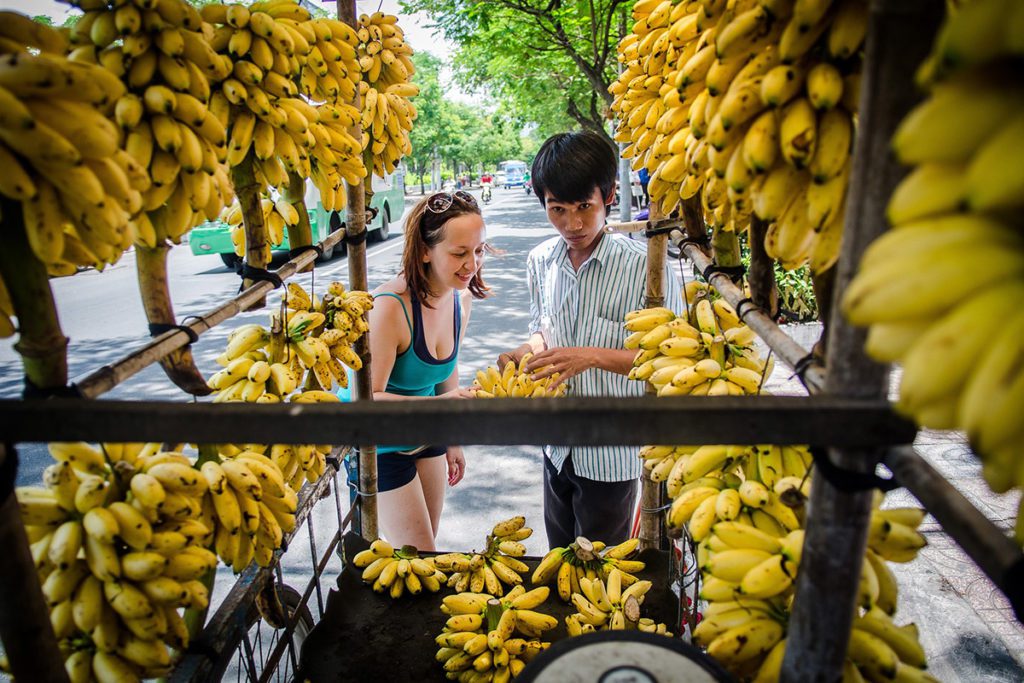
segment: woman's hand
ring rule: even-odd
[[[446,454],[448,474],[448,484],[453,487],[462,480],[465,472],[465,461],[462,446],[449,446]]]
[[[437,395],[438,398],[461,399],[474,398],[475,394],[471,389],[458,387],[454,389]]]

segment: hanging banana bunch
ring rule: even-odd
[[[286,227],[296,225],[300,222],[297,208],[281,197],[275,201],[264,195],[260,201],[260,205],[268,235],[268,240],[266,244],[266,257],[269,261],[271,248],[278,247],[283,243]],[[229,226],[231,239],[234,246],[236,255],[243,258],[245,254],[245,237],[241,207],[239,203],[235,202],[223,210],[220,217],[223,222]]]
[[[861,69],[860,51],[867,25],[866,0],[747,0],[733,3],[720,0],[681,2],[645,0],[633,6],[634,30],[619,45],[619,58],[626,68],[610,89],[620,124],[614,139],[629,143],[623,155],[633,159],[634,169],[644,166],[651,172],[649,191],[666,215],[683,201],[699,195],[707,225],[723,230],[743,231],[753,214],[770,223],[765,247],[788,270],[809,262],[814,273],[829,269],[838,256]]]
[[[56,637],[65,658],[65,668],[71,681],[131,681],[166,676],[172,663],[172,648],[180,652],[188,647],[189,633],[179,609],[184,608],[207,609],[210,591],[201,578],[216,566],[216,556],[206,548],[214,538],[215,517],[206,501],[207,483],[189,458],[178,452],[162,450],[161,444],[104,443],[98,447],[78,442],[49,444],[50,452],[56,462],[43,471],[44,486],[18,487],[16,494]]]
[[[409,134],[418,111],[409,99],[417,95],[420,89],[410,81],[415,69],[411,60],[412,48],[405,41],[402,29],[397,26],[398,17],[378,12],[371,15],[364,14],[359,17],[358,44],[358,62],[364,77],[358,87],[364,101],[360,120],[363,131],[362,145],[364,150],[369,150],[373,159],[372,172],[380,177],[393,172],[402,157],[411,153]]]
[[[1024,146],[1024,82],[1018,67],[1023,52],[1021,4],[1002,0],[976,0],[951,8],[931,53],[918,72],[918,83],[929,91],[928,97],[904,118],[891,142],[899,160],[913,168],[892,193],[886,213],[893,227],[865,250],[857,275],[845,293],[842,310],[853,324],[870,327],[865,348],[874,359],[903,365],[897,408],[926,428],[963,430],[982,461],[984,478],[996,493],[1024,486],[1020,442],[1023,434],[1018,414],[1024,395],[1024,346],[1021,342],[1024,319],[1018,304],[1024,289],[1024,245],[1020,215],[1024,186],[1019,156]],[[1015,535],[1024,545],[1024,510],[1018,511]],[[965,131],[954,138],[943,134],[953,126]]]
[[[210,50],[207,40],[210,29],[192,6],[182,0],[161,0],[148,9],[118,3],[90,2],[84,14],[71,30],[72,60],[101,65],[123,81],[128,91],[115,102],[115,121],[125,134],[123,153],[145,171],[146,184],[139,204],[130,207],[136,236],[138,278],[144,308],[150,325],[176,325],[169,288],[166,261],[170,244],[178,244],[192,227],[217,216],[234,192],[224,164],[226,137],[224,126],[208,109],[211,87],[228,73],[229,65]],[[160,360],[169,378],[186,392],[199,396],[209,393],[189,350],[186,346]]]

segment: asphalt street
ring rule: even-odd
[[[896,568],[902,593],[898,622],[916,621],[930,659],[930,671],[942,681],[1021,681],[1024,634],[1001,596],[929,517],[923,528],[931,543],[917,562]],[[497,252],[489,257],[483,271],[493,296],[475,303],[460,357],[462,385],[468,385],[476,371],[494,363],[499,353],[520,344],[527,334],[528,298],[525,286],[525,261],[528,250],[553,233],[536,198],[518,190],[497,190],[484,211],[488,240]],[[523,513],[536,533],[524,542],[530,555],[541,554],[548,548],[542,522],[541,455],[539,447],[466,447],[467,471],[463,481],[448,491],[437,547],[448,550],[468,550],[480,546],[495,521]],[[138,299],[134,255],[130,252],[103,273],[88,271],[52,282],[62,326],[69,339],[69,367],[72,381],[147,342],[146,321]],[[169,264],[176,315],[181,319],[211,310],[237,292],[240,279],[214,256],[193,256],[184,245],[171,251]],[[1017,503],[1014,496],[993,496],[980,480],[978,464],[958,436],[925,432],[918,441],[924,455],[991,517],[1009,525]],[[313,533],[294,542],[281,563],[286,582],[302,590],[311,575],[310,539],[321,552],[337,529],[339,513],[333,503],[325,500],[313,510]],[[167,379],[155,364],[106,395],[105,399],[191,401]],[[223,350],[227,334],[238,325],[251,322],[267,323],[269,308],[242,314],[204,335],[193,347],[198,367],[207,375],[218,369],[213,359]],[[388,242],[368,245],[369,288],[376,287],[397,272],[402,246],[400,226],[395,224]],[[22,391],[21,364],[10,339],[0,342],[0,398],[17,398]],[[41,444],[20,444],[19,483],[38,483],[42,468],[51,461]],[[296,280],[321,292],[332,279],[347,282],[347,259],[335,258]],[[766,388],[775,393],[803,393],[781,362]],[[808,349],[818,336],[816,326],[792,327],[795,338]],[[214,599],[223,595],[233,582],[226,570],[218,578]],[[325,571],[324,589],[331,585],[340,565],[333,559]],[[900,504],[917,504],[908,493],[895,493]],[[276,305],[277,294],[271,294],[267,303]],[[348,505],[343,491],[342,514]],[[419,197],[410,194],[407,207]]]

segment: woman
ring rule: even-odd
[[[471,398],[471,391],[458,387],[458,348],[468,322],[473,298],[483,298],[488,290],[480,274],[485,252],[485,229],[479,207],[471,195],[458,191],[437,193],[417,203],[407,219],[401,274],[374,291],[375,303],[369,317],[374,400],[428,400],[434,398]],[[452,487],[462,479],[466,466],[461,446],[403,446],[387,445],[378,447],[378,477],[379,521],[383,535],[396,547],[407,543],[421,550],[433,550],[445,494],[445,479]]]

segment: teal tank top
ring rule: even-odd
[[[440,360],[434,358],[425,341],[421,305],[410,289],[412,314],[411,320],[403,300],[395,293],[386,292],[376,296],[389,296],[398,300],[402,306],[411,335],[412,342],[405,351],[397,355],[386,387],[386,392],[407,396],[436,396],[436,386],[448,378],[456,368],[460,343],[461,315],[460,297],[457,291],[454,295],[454,347],[448,358]],[[384,453],[411,450],[419,446],[394,446],[380,445],[377,453]]]

